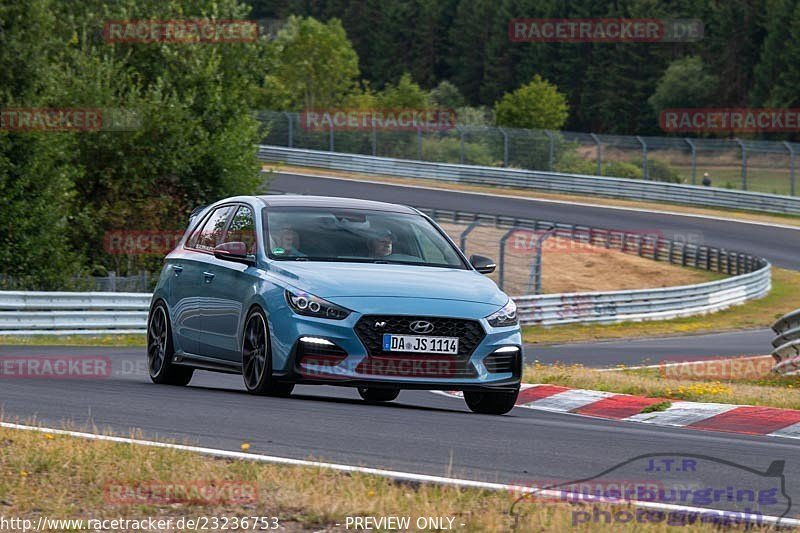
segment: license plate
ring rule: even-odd
[[[383,351],[388,352],[414,352],[423,353],[458,354],[458,337],[434,337],[403,335],[387,334],[383,334]]]

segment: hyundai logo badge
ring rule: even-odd
[[[418,320],[410,323],[409,328],[411,331],[422,334],[431,333],[434,329],[434,325],[430,322],[422,320]]]

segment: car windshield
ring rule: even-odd
[[[417,214],[355,209],[295,207],[273,207],[265,210],[266,230],[266,240],[269,244],[269,257],[276,260],[393,263],[466,269],[466,265],[448,239],[426,218]]]

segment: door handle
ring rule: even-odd
[[[175,276],[177,276],[181,274],[183,270],[183,266],[177,265],[173,265],[173,267],[172,267],[175,274]]]
[[[206,283],[210,283],[213,279],[215,276],[215,274],[210,272],[203,272],[203,273]]]

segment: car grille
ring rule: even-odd
[[[475,349],[486,335],[479,321],[451,318],[387,315],[366,315],[359,320],[355,327],[355,331],[367,350],[368,357],[363,360],[355,370],[360,374],[378,376],[440,378],[455,378],[474,377],[478,374],[469,359]],[[410,323],[417,320],[426,320],[434,325],[433,331],[423,336],[459,337],[459,352],[455,355],[423,353],[384,352],[382,339],[385,333],[419,335],[409,329]]]

